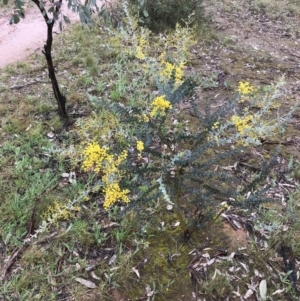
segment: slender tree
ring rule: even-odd
[[[61,93],[56,77],[55,70],[53,65],[52,52],[53,32],[53,28],[56,21],[58,21],[61,14],[62,0],[59,0],[55,2],[52,0],[49,1],[50,8],[46,9],[46,2],[42,0],[30,0],[35,3],[41,14],[42,14],[47,26],[47,39],[42,52],[45,56],[47,62],[48,72],[49,77],[51,81],[53,92],[58,105],[58,111],[59,115],[63,118],[68,118],[66,107],[66,97]],[[88,26],[92,26],[92,21],[90,13],[92,7],[99,11],[96,4],[96,0],[88,1],[83,5],[75,0],[68,0],[68,8],[71,8],[79,14],[80,20],[82,24],[87,24]],[[16,0],[14,13],[10,21],[10,25],[11,24],[19,23],[20,17],[24,18],[24,12],[23,7],[25,3],[20,0]],[[63,20],[67,23],[70,23],[69,19],[65,16],[63,16]],[[60,28],[62,31],[62,21],[59,21]],[[3,4],[8,4],[8,0],[3,0]],[[53,16],[49,17],[49,14]]]
[[[66,100],[65,96],[61,94],[58,83],[57,81],[53,64],[52,55],[53,28],[55,23],[55,21],[58,17],[60,12],[60,8],[62,4],[62,0],[56,2],[53,8],[53,18],[51,19],[49,18],[44,5],[38,0],[32,0],[37,6],[42,14],[47,25],[47,40],[45,46],[44,44],[44,49],[43,53],[45,56],[47,63],[49,77],[51,81],[53,92],[57,102],[59,115],[63,118],[67,118],[66,104]]]

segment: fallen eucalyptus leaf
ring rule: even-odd
[[[235,267],[233,266],[229,268],[228,271],[232,273],[235,271]]]
[[[32,125],[31,123],[26,129],[26,131],[29,131],[31,129]]]
[[[149,285],[146,285],[146,291],[147,297],[149,297],[153,296],[154,292]]]
[[[259,270],[254,269],[254,272],[257,277],[263,278],[263,274],[258,271]]]
[[[92,270],[91,274],[92,278],[97,279],[95,280],[99,280],[102,278],[98,277]]]
[[[108,264],[111,265],[116,261],[117,257],[117,256],[115,253],[110,259]]]
[[[92,282],[88,280],[86,280],[82,278],[75,278],[76,281],[85,286],[89,288],[96,288],[96,285]]]
[[[273,293],[271,294],[273,295],[280,294],[286,290],[284,289],[279,290],[281,289],[279,289],[277,290]]]
[[[241,262],[240,263],[247,273],[248,271],[249,273],[249,269],[247,265]]]
[[[138,270],[134,267],[132,267],[133,272],[137,275],[138,278],[140,278],[140,275]]]
[[[215,262],[216,258],[213,258],[207,262],[207,266],[209,266],[213,264]]]
[[[262,300],[265,300],[267,295],[267,283],[265,279],[264,279],[260,282],[259,287],[259,293]]]
[[[247,299],[252,296],[254,292],[253,291],[252,289],[248,289],[245,295],[244,296],[245,299]]]
[[[167,210],[169,210],[169,211],[173,209],[173,206],[170,204],[167,205]]]
[[[54,138],[55,136],[55,135],[52,131],[48,133],[47,136],[49,138]]]

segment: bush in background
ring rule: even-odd
[[[128,4],[134,11],[138,13],[139,17],[139,21],[141,25],[145,25],[151,30],[155,32],[160,32],[169,29],[175,28],[176,24],[185,25],[187,21],[191,25],[201,25],[204,19],[204,10],[202,6],[202,0],[191,0],[187,1],[183,0],[128,0]]]

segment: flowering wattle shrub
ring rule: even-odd
[[[80,196],[72,202],[72,207],[79,203],[91,193],[99,195],[103,201],[104,210],[120,203],[128,204],[127,208],[142,208],[151,200],[163,200],[177,212],[179,216],[183,215],[181,206],[185,199],[203,213],[201,223],[205,223],[219,215],[220,207],[226,208],[229,203],[239,206],[256,204],[263,201],[263,195],[257,183],[263,181],[276,161],[272,158],[260,175],[252,174],[250,180],[241,183],[229,172],[216,172],[216,164],[222,164],[224,159],[239,152],[239,147],[246,147],[260,144],[263,137],[273,137],[281,134],[288,116],[269,114],[274,108],[274,104],[282,95],[283,80],[277,84],[264,88],[253,87],[247,82],[240,82],[237,89],[237,97],[212,113],[208,107],[204,114],[199,111],[193,90],[197,82],[185,76],[185,68],[188,64],[189,56],[189,48],[195,41],[191,28],[177,25],[175,31],[169,34],[152,37],[148,29],[137,27],[137,20],[127,14],[122,27],[117,31],[108,30],[106,34],[111,35],[111,44],[104,47],[121,50],[118,57],[117,71],[122,77],[126,73],[129,79],[127,83],[130,96],[126,101],[88,95],[94,110],[91,116],[77,120],[74,131],[80,140],[76,146],[72,146],[74,161],[81,162],[81,170],[93,176]],[[192,123],[180,110],[178,104],[183,100],[189,104],[194,116]],[[140,88],[134,83],[137,76],[137,83],[143,83]],[[183,227],[185,218],[181,217]],[[63,154],[65,150],[56,152]],[[181,115],[187,118],[177,118]],[[200,220],[194,223],[199,225]]]

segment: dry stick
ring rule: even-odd
[[[7,263],[4,266],[1,272],[0,277],[0,281],[3,281],[9,268],[11,267],[16,259],[27,247],[29,245],[28,242],[25,242],[23,246],[20,248],[15,248]],[[35,204],[33,211],[29,225],[27,232],[26,237],[30,236],[30,234],[33,234],[35,222],[36,209],[36,205]]]
[[[263,144],[267,144],[282,145],[287,146],[293,144],[292,140],[290,143],[290,141],[286,142],[276,141],[266,140],[261,143]]]
[[[30,236],[34,234],[35,229],[36,217],[37,204],[38,202],[44,194],[49,192],[56,188],[59,184],[60,183],[58,183],[53,186],[49,188],[45,188],[41,194],[35,198],[34,203],[35,201],[35,204],[33,208],[31,217],[28,228],[25,238],[30,238]]]
[[[28,228],[28,229],[27,233],[26,238],[30,238],[31,237],[29,236],[34,234],[35,227],[36,217],[36,203],[35,201],[35,205],[33,209],[30,221]]]
[[[10,87],[10,90],[18,90],[31,85],[42,83],[46,83],[47,82],[37,81],[33,81],[22,85],[14,85]],[[7,91],[7,89],[2,89],[4,90],[0,90],[0,93]]]
[[[12,255],[10,257],[8,261],[4,266],[1,272],[0,277],[0,281],[2,282],[5,278],[6,274],[8,270],[12,265],[18,256],[27,248],[28,244],[29,243],[25,243],[21,248],[15,248]]]
[[[56,274],[59,274],[62,270],[63,261],[64,261],[65,254],[64,254],[67,249],[65,246],[64,246],[62,250],[62,255],[59,259],[57,263],[56,272]]]
[[[25,87],[36,84],[42,83],[46,83],[47,82],[37,81],[33,81],[22,85],[14,85],[9,88],[12,90],[18,90]]]

